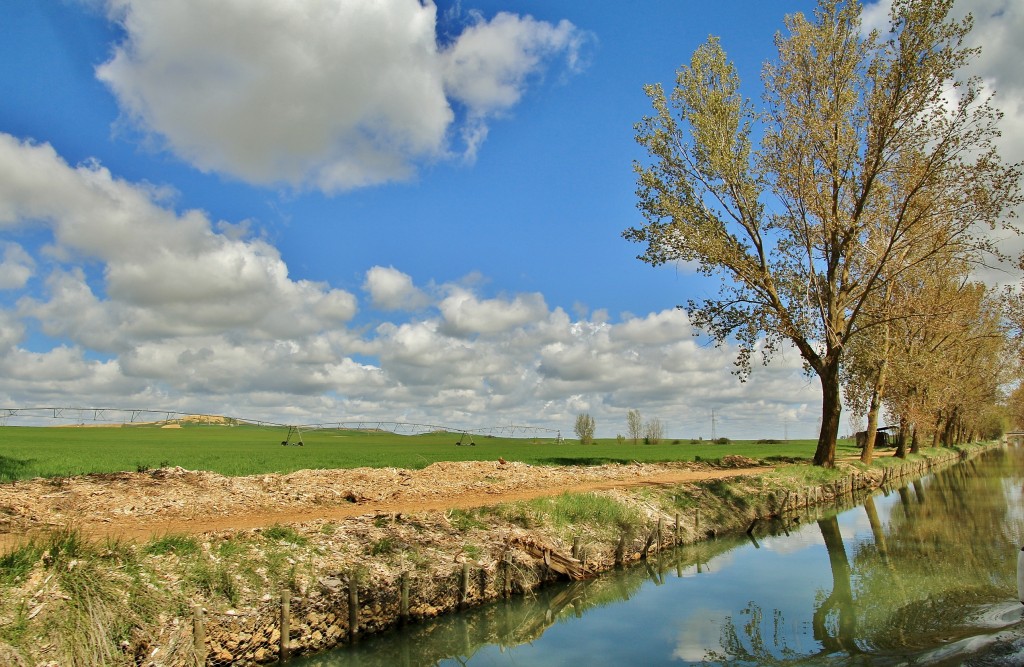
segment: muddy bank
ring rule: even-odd
[[[0,655],[12,664],[246,665],[275,662],[280,654],[283,622],[291,655],[321,651],[402,623],[413,623],[506,596],[532,592],[555,580],[587,578],[620,565],[638,561],[679,544],[690,544],[725,533],[749,530],[762,521],[788,517],[805,506],[826,504],[874,489],[893,478],[892,468],[862,470],[844,463],[823,482],[808,485],[801,465],[731,478],[583,491],[447,511],[375,512],[339,519],[328,518],[198,535],[166,535],[146,543],[75,544],[73,538],[9,552],[28,560],[19,578],[3,591],[10,603],[0,613]],[[944,457],[929,458],[929,466],[958,460],[960,454],[946,452]],[[753,466],[756,461],[724,459],[725,466]],[[925,464],[916,464],[906,474],[926,473]],[[77,615],[84,600],[89,614]]]

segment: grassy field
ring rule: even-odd
[[[436,433],[414,435],[344,430],[304,431],[303,446],[281,446],[287,435],[286,429],[255,426],[186,425],[180,428],[138,425],[119,427],[0,427],[0,481],[45,477],[69,476],[95,472],[139,471],[169,466],[211,471],[233,476],[312,469],[375,467],[422,468],[439,461],[492,460],[499,458],[541,465],[581,465],[638,461],[647,462],[713,460],[733,453],[759,459],[774,457],[811,459],[816,443],[808,439],[769,444],[738,440],[727,444],[668,440],[656,445],[620,443],[610,438],[585,447],[570,439],[559,445],[551,439],[476,437],[474,446],[455,446],[460,434]],[[857,451],[849,441],[840,441],[837,457]]]

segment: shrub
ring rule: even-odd
[[[653,418],[644,424],[644,436],[645,444],[659,444],[663,436],[663,426],[659,419]]]

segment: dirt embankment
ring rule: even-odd
[[[847,470],[833,482],[811,490],[779,478],[749,459],[726,457],[721,468],[700,463],[548,468],[503,461],[434,464],[422,470],[376,469],[313,471],[236,478],[178,469],[87,476],[63,480],[30,480],[0,486],[0,555],[21,542],[2,592],[13,604],[0,605],[0,660],[18,664],[194,665],[200,649],[210,665],[273,663],[283,641],[278,629],[283,597],[288,599],[293,620],[286,642],[294,652],[313,653],[345,642],[353,628],[347,610],[355,590],[360,634],[392,627],[404,613],[412,622],[501,597],[529,592],[549,580],[589,576],[678,544],[690,544],[724,532],[750,530],[761,519],[885,483],[888,472]],[[70,540],[46,543],[45,532],[70,528],[93,540],[93,548]],[[198,650],[193,629],[197,612],[205,621],[204,640]],[[25,537],[38,534],[43,547],[32,551]],[[558,497],[538,502],[517,502],[543,497]]]
[[[0,485],[0,550],[41,531],[75,527],[87,536],[143,540],[162,535],[233,531],[319,520],[338,520],[370,513],[408,513],[472,508],[563,493],[690,482],[763,472],[768,468],[721,468],[698,463],[613,465],[590,467],[543,467],[514,462],[439,462],[420,470],[395,469],[305,470],[283,475],[273,474],[231,478],[214,473],[168,468],[149,471],[89,475],[75,478],[39,479]]]

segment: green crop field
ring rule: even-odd
[[[60,477],[99,472],[140,471],[170,466],[211,471],[233,476],[312,469],[372,467],[422,468],[439,461],[492,460],[502,459],[540,465],[588,465],[615,462],[648,462],[712,460],[733,454],[756,458],[812,458],[816,442],[804,440],[775,443],[736,441],[725,444],[668,439],[654,446],[606,439],[585,447],[570,439],[559,445],[550,438],[539,439],[474,436],[475,445],[455,446],[461,434],[438,432],[410,436],[378,431],[332,430],[305,431],[302,435],[304,446],[281,446],[288,430],[263,426],[185,425],[180,428],[162,428],[156,424],[114,427],[0,427],[0,481],[45,477]],[[849,441],[841,441],[837,457],[856,451]]]

